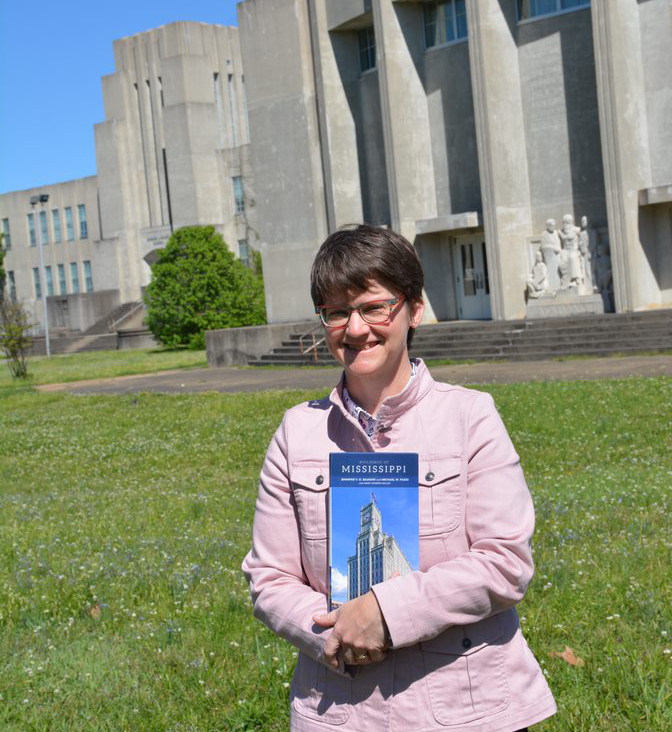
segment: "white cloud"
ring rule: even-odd
[[[339,595],[347,592],[347,576],[343,575],[336,567],[332,567],[331,573],[332,595]]]

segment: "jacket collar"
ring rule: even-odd
[[[420,401],[432,388],[434,381],[428,369],[422,359],[415,359],[417,370],[415,378],[411,379],[400,393],[386,398],[378,411],[377,418],[386,420],[395,419]],[[341,411],[346,417],[352,419],[343,401],[342,393],[345,380],[345,373],[344,371],[338,385],[334,388],[329,396],[329,401]]]

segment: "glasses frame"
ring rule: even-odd
[[[315,306],[315,311],[323,325],[331,330],[343,329],[348,325],[352,312],[356,310],[363,321],[370,325],[388,325],[393,314],[395,306],[399,303],[405,301],[405,296],[401,295],[395,298],[367,301],[356,306],[327,304]],[[362,308],[374,304],[385,304],[390,306],[390,313],[384,321],[372,322],[367,319],[362,312]],[[348,317],[345,323],[341,325],[330,325],[325,322],[321,312],[322,308],[335,307],[348,311]]]

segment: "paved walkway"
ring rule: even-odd
[[[340,368],[221,368],[169,371],[145,375],[131,376],[38,386],[38,390],[47,392],[62,391],[77,394],[126,394],[144,391],[171,393],[216,391],[221,392],[240,392],[273,389],[321,389],[335,386],[340,374]],[[548,361],[462,364],[431,367],[431,372],[437,380],[458,384],[483,384],[533,381],[617,379],[639,376],[672,376],[672,355],[654,355]]]

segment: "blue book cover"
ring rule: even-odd
[[[328,581],[330,610],[367,592],[373,585],[418,569],[419,539],[418,498],[418,453],[345,453],[330,453],[329,524],[328,540],[329,574]]]

